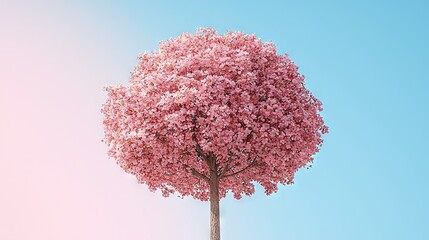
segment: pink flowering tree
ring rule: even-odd
[[[238,32],[229,32],[221,36],[212,29],[201,29],[195,34],[186,33],[160,44],[160,50],[142,54],[126,86],[107,87],[108,99],[103,106],[105,135],[109,155],[127,172],[135,175],[139,182],[145,184],[153,191],[160,189],[165,197],[174,193],[210,202],[210,218],[211,240],[220,240],[219,201],[230,191],[237,200],[244,195],[253,195],[255,182],[263,186],[267,195],[277,192],[277,184],[293,184],[295,172],[301,168],[310,166],[322,142],[322,135],[328,131],[319,113],[322,109],[321,104],[304,86],[304,77],[297,72],[298,68],[287,56],[277,54],[274,44],[264,43],[254,35],[248,35]]]

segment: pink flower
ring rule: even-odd
[[[223,197],[230,190],[237,199],[254,193],[253,181],[260,183],[268,195],[277,191],[277,184],[292,184],[296,170],[310,164],[323,141],[321,136],[329,131],[319,113],[322,109],[321,104],[304,86],[304,77],[297,72],[298,68],[286,55],[277,55],[274,43],[263,43],[256,36],[235,32],[218,35],[214,29],[201,29],[195,34],[184,33],[180,36],[161,43],[159,51],[141,54],[127,86],[105,87],[109,97],[103,106],[105,141],[109,148],[108,152],[126,171],[135,175],[139,182],[147,184],[151,190],[161,189],[163,196],[176,192],[184,196],[190,196],[204,201],[209,199],[209,184],[203,180],[211,176],[210,172],[215,171],[219,180],[219,196]]]

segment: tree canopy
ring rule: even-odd
[[[165,197],[177,191],[182,196],[190,196],[202,200],[209,200],[211,182],[214,176],[219,185],[219,194],[221,198],[230,190],[237,199],[254,193],[254,182],[261,184],[267,194],[275,193],[278,184],[292,184],[297,170],[310,165],[323,140],[322,135],[328,131],[320,114],[321,104],[304,85],[304,77],[298,72],[298,68],[288,56],[277,54],[274,43],[264,43],[254,35],[232,32],[221,35],[212,29],[201,29],[194,34],[185,33],[160,44],[159,50],[141,54],[137,65],[131,75],[128,85],[106,87],[108,98],[102,109],[104,115],[105,141],[109,148],[109,155],[114,158],[123,169],[137,177],[138,181],[148,185],[151,190],[160,189]]]

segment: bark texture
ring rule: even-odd
[[[216,173],[211,173],[210,180],[210,240],[220,240],[220,212],[219,201],[220,203],[219,196],[219,181],[218,177]]]

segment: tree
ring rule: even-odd
[[[219,201],[230,191],[236,199],[255,193],[254,182],[261,184],[267,195],[277,191],[277,184],[292,184],[295,172],[300,168],[312,166],[313,156],[322,144],[322,135],[328,131],[319,113],[322,109],[321,104],[304,86],[304,77],[297,72],[298,68],[286,55],[277,55],[274,43],[264,43],[254,35],[248,35],[238,32],[230,32],[220,36],[214,29],[201,29],[195,34],[185,33],[160,44],[159,51],[141,54],[127,86],[106,87],[108,98],[102,109],[104,115],[105,141],[108,146],[108,154],[127,172],[135,175],[140,183],[144,183],[153,191],[159,189],[165,197],[175,192],[183,196],[190,196],[203,201],[210,200],[210,216],[211,240],[220,240]]]

